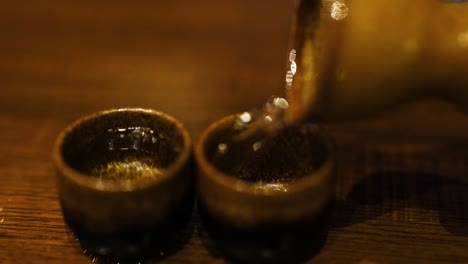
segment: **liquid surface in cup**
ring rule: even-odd
[[[148,127],[138,127],[133,127],[109,129],[105,141],[107,145],[108,155],[120,156],[117,160],[112,159],[108,161],[98,164],[90,170],[89,174],[98,177],[105,179],[120,180],[128,180],[136,178],[146,178],[157,177],[161,175],[163,168],[166,164],[162,164],[161,159],[156,159],[151,155],[157,155],[158,148],[165,147],[170,148],[170,146],[163,146],[164,144],[171,145],[169,137],[162,132],[158,133]],[[177,153],[181,150],[174,146],[174,153]]]
[[[149,116],[142,116],[137,113],[111,113],[96,120],[91,120],[77,127],[65,140],[63,148],[63,155],[65,160],[71,167],[84,174],[102,179],[124,182],[134,179],[145,178],[149,179],[161,176],[166,168],[175,161],[181,151],[183,143],[182,137],[175,127],[167,121],[160,120],[156,121]]]
[[[316,125],[308,124],[284,127],[273,135],[257,134],[253,134],[249,137],[240,141],[227,143],[239,132],[229,126],[220,132],[215,138],[213,143],[208,143],[207,155],[210,157],[215,167],[226,174],[246,182],[252,183],[258,189],[287,192],[290,185],[294,184],[299,180],[305,176],[310,175],[320,167],[325,161],[328,156],[327,148]]]

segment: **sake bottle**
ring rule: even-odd
[[[290,45],[294,52],[294,73],[292,85],[287,88],[287,95],[290,105],[286,119],[291,122],[302,120],[346,120],[370,115],[404,102],[427,96],[434,96],[446,99],[458,104],[468,111],[468,1],[458,0],[303,0],[297,2],[291,30]]]

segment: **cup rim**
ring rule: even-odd
[[[53,161],[56,167],[63,176],[75,184],[88,188],[100,191],[117,192],[128,192],[148,187],[161,182],[166,181],[179,172],[184,166],[188,162],[191,150],[191,139],[189,133],[183,124],[175,118],[163,112],[151,109],[145,108],[124,107],[99,111],[79,118],[72,123],[68,125],[61,131],[56,139],[53,147],[52,156]],[[118,182],[108,179],[102,179],[95,177],[91,177],[71,167],[63,158],[62,151],[64,140],[69,134],[81,124],[99,117],[118,112],[127,112],[146,113],[158,118],[162,118],[174,124],[181,134],[183,141],[183,145],[181,151],[177,157],[164,171],[161,176],[150,179],[133,179],[131,187],[124,187]]]
[[[198,140],[195,149],[195,157],[200,169],[204,172],[202,177],[208,177],[209,179],[217,184],[240,193],[264,196],[268,197],[277,196],[284,196],[302,192],[321,184],[323,178],[328,177],[333,171],[335,163],[335,155],[332,142],[323,130],[319,128],[319,132],[317,133],[325,144],[329,156],[320,166],[317,170],[300,178],[297,182],[289,186],[287,192],[273,191],[259,191],[254,184],[234,177],[218,169],[206,158],[204,145],[207,139],[212,133],[225,124],[234,121],[241,113],[230,115],[212,123],[203,131]]]

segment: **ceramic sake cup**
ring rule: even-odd
[[[288,127],[277,135],[263,140],[259,138],[242,142],[231,142],[236,132],[234,124],[239,115],[232,115],[212,124],[202,134],[196,146],[196,159],[199,166],[198,185],[199,200],[210,214],[223,222],[240,228],[251,229],[277,223],[285,223],[308,219],[313,219],[320,214],[322,210],[333,196],[335,178],[334,169],[335,160],[331,142],[324,132],[316,125],[306,124]]]
[[[201,135],[196,146],[195,155],[199,171],[197,179],[198,205],[202,223],[216,247],[226,256],[245,263],[282,263],[294,261],[302,262],[320,248],[326,239],[328,224],[333,206],[335,175],[334,171],[335,161],[332,145],[325,132],[315,125],[305,124],[287,127],[272,136],[253,136],[240,141],[235,139],[239,132],[235,124],[241,115],[232,115],[210,125]]]
[[[139,251],[139,247],[170,236],[173,229],[177,229],[190,218],[194,199],[194,190],[191,163],[191,140],[188,132],[182,124],[174,118],[164,113],[153,110],[134,108],[124,108],[98,112],[79,119],[60,133],[53,149],[53,158],[58,174],[59,196],[65,219],[80,240],[87,241],[92,244],[91,249],[101,254],[132,254]]]

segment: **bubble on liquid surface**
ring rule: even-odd
[[[262,146],[263,143],[260,141],[255,142],[252,146],[252,148],[254,152],[259,150]]]
[[[349,10],[345,3],[337,1],[335,1],[332,5],[330,9],[330,14],[332,18],[338,21],[345,19],[348,16]]]
[[[228,145],[224,143],[220,143],[219,145],[218,143],[218,151],[221,155],[222,154],[226,153],[228,146]]]

